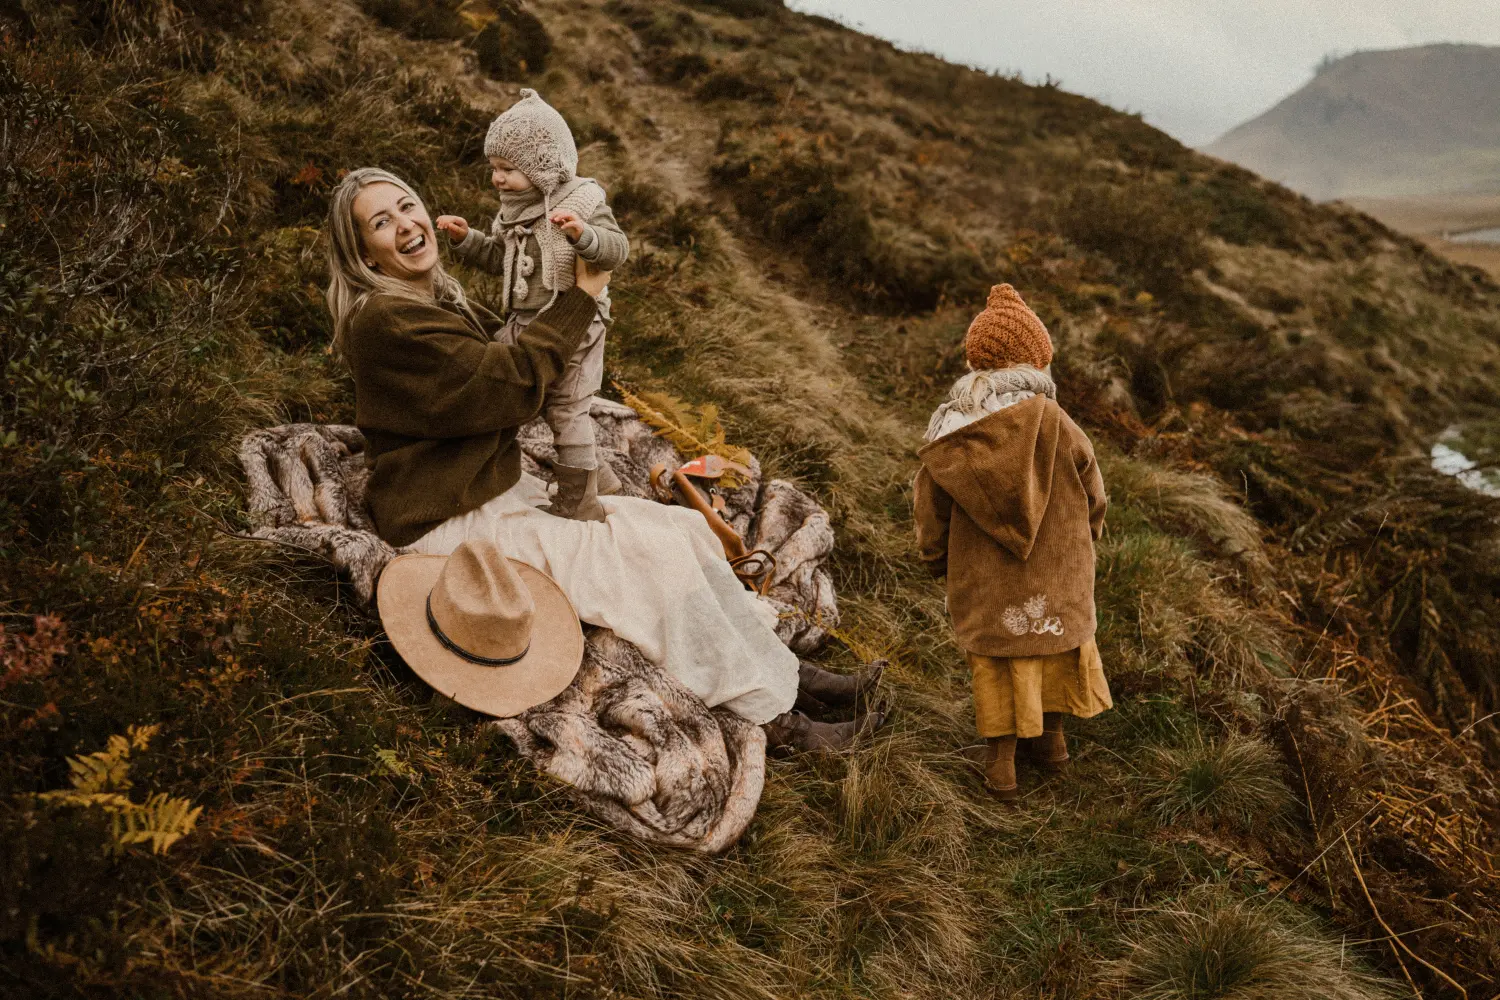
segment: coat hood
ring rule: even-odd
[[[990,538],[1023,562],[1030,556],[1051,498],[1057,454],[1063,442],[1062,411],[1054,401],[1040,395],[1005,408],[952,431],[920,449],[917,454],[933,478]]]

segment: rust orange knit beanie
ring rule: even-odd
[[[974,318],[966,334],[965,351],[969,366],[975,370],[1004,368],[1023,363],[1042,370],[1052,361],[1053,349],[1046,327],[1035,313],[1029,308],[1009,283],[992,286],[985,309]]]

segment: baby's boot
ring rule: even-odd
[[[985,788],[997,799],[1008,802],[1016,800],[1019,795],[1015,759],[1017,736],[1013,735],[987,738],[990,756],[985,773]]]
[[[553,469],[556,480],[557,490],[552,503],[540,509],[557,516],[577,520],[603,522],[606,518],[606,513],[597,498],[598,469],[584,469],[554,464]]]

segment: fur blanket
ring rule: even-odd
[[[753,817],[763,787],[766,739],[763,729],[724,709],[710,710],[684,686],[646,661],[636,647],[604,629],[590,629],[583,664],[573,684],[555,699],[517,717],[489,723],[504,732],[539,770],[570,785],[586,810],[617,829],[651,842],[716,854],[734,843]]]
[[[612,827],[646,841],[712,853],[732,845],[753,816],[764,783],[764,731],[727,711],[711,711],[694,695],[643,658],[638,649],[606,630],[589,628],[583,667],[572,685],[558,697],[513,719],[493,721],[538,769],[570,785],[580,806]],[[339,425],[290,424],[252,432],[242,440],[238,455],[248,480],[249,537],[312,554],[346,575],[361,602],[371,602],[380,571],[397,551],[376,536],[365,508],[363,440],[356,428]],[[805,655],[819,648],[839,619],[832,583],[823,565],[834,546],[828,515],[811,498],[785,481],[762,482],[758,463],[751,461],[751,480],[725,494],[726,516],[752,547],[772,552],[778,562],[768,592],[780,611],[778,634],[792,650]],[[626,406],[597,399],[592,410],[600,456],[609,462],[629,495],[649,497],[649,468],[660,461],[674,467],[684,459]],[[540,419],[523,428],[520,437],[526,470],[550,482],[553,451],[550,431]]]

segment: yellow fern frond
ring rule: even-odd
[[[37,799],[61,805],[83,807],[99,807],[112,812],[131,807],[133,805],[127,797],[119,793],[85,792],[74,789],[62,789],[38,794]]]
[[[113,849],[117,852],[132,844],[150,842],[153,852],[160,854],[194,829],[203,807],[194,807],[189,800],[156,793],[143,804],[137,804],[121,793],[133,787],[129,775],[131,750],[145,750],[160,728],[159,724],[129,727],[126,735],[114,735],[109,738],[106,750],[68,759],[71,787],[37,794],[38,801],[62,807],[98,808],[110,815]]]
[[[108,749],[83,756],[69,758],[70,780],[74,790],[84,794],[101,793],[110,790],[126,790],[130,788],[129,767],[130,743],[124,736],[114,735],[109,738]]]
[[[716,404],[705,403],[695,411],[690,404],[667,393],[653,392],[636,394],[616,382],[615,386],[624,401],[649,425],[654,428],[657,436],[663,437],[687,457],[711,454],[749,467],[752,455],[744,447],[728,444]],[[731,470],[726,473],[721,481],[726,488],[732,488],[742,483],[743,479]]]
[[[185,799],[157,793],[141,805],[133,805],[114,814],[113,829],[115,843],[121,847],[138,843],[150,842],[153,853],[160,854],[194,829],[202,808]]]
[[[145,726],[130,725],[127,730],[131,747],[138,750],[145,750],[154,736],[160,731],[161,725],[158,723]]]

